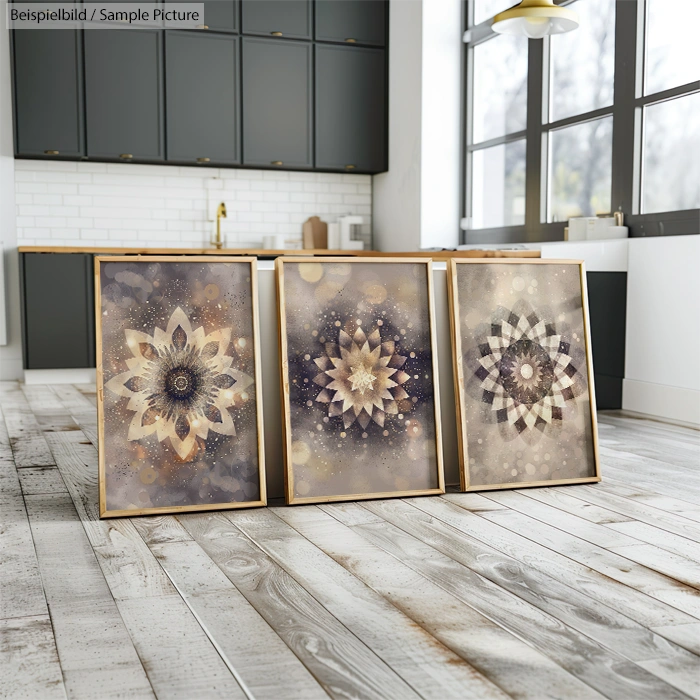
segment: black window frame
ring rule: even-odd
[[[472,141],[473,71],[473,48],[498,35],[491,28],[492,18],[473,26],[474,0],[466,0],[465,36],[463,48],[464,84],[463,114],[462,223],[460,242],[464,244],[505,243],[529,243],[564,240],[565,222],[547,223],[547,169],[546,152],[549,131],[609,115],[613,118],[612,144],[611,211],[623,211],[630,237],[673,235],[691,235],[700,233],[700,209],[640,214],[643,137],[643,110],[645,106],[700,92],[700,80],[645,96],[643,88],[647,0],[615,0],[614,88],[612,105],[552,122],[544,114],[549,83],[549,39],[528,40],[527,106],[527,129],[474,145]],[[475,150],[517,140],[526,137],[525,220],[523,225],[476,229],[468,228],[471,217],[471,155]],[[578,0],[554,0],[559,5],[575,5]]]

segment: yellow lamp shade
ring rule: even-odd
[[[525,36],[534,39],[542,38],[547,35],[567,32],[576,29],[579,25],[577,14],[572,10],[554,5],[553,0],[522,0],[517,6],[498,14],[494,18],[492,28],[496,33]]]

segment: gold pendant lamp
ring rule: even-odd
[[[540,39],[547,35],[567,32],[576,29],[579,25],[577,13],[565,7],[556,6],[552,0],[522,0],[517,6],[498,14],[494,18],[492,28],[496,33],[524,36],[533,39]]]

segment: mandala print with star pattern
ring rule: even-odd
[[[372,420],[380,427],[384,427],[386,415],[397,415],[399,411],[397,401],[409,398],[407,393],[401,386],[411,377],[400,369],[408,358],[397,353],[394,340],[383,341],[379,330],[375,329],[367,336],[360,327],[352,337],[343,330],[339,331],[337,343],[326,343],[325,353],[314,360],[321,372],[312,380],[323,388],[315,400],[328,405],[328,417],[342,416],[343,426],[347,429],[357,420],[362,428],[366,429]]]
[[[283,340],[283,398],[285,406],[287,502],[314,502],[333,499],[441,492],[442,480],[436,408],[428,264],[420,262],[339,261],[278,262],[282,289],[281,331]]]
[[[127,344],[133,354],[126,362],[128,370],[114,377],[106,383],[106,388],[119,395],[129,397],[128,409],[135,412],[129,427],[127,440],[136,441],[155,433],[161,442],[167,439],[181,459],[186,459],[194,447],[196,438],[207,439],[210,430],[223,435],[236,435],[235,425],[227,409],[234,404],[235,393],[243,391],[253,383],[252,377],[232,367],[233,358],[225,353],[231,342],[231,328],[219,329],[207,335],[201,326],[194,331],[184,311],[178,307],[173,313],[165,330],[156,327],[153,336],[131,329],[125,331]]]
[[[576,397],[586,391],[586,381],[571,354],[571,341],[556,328],[556,324],[543,318],[525,302],[521,302],[512,309],[499,309],[494,316],[490,330],[478,345],[478,367],[474,372],[480,383],[483,403],[490,408],[487,420],[496,420],[506,439],[520,438],[529,443],[536,441],[543,432],[556,430],[561,422],[575,414],[577,409]]]

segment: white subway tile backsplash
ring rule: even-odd
[[[15,160],[15,170],[18,243],[24,245],[187,247],[207,246],[215,231],[215,222],[209,218],[212,203],[226,202],[228,216],[222,223],[222,232],[229,247],[260,247],[265,234],[283,234],[291,241],[300,239],[302,224],[309,216],[318,215],[328,222],[334,222],[339,215],[354,214],[365,216],[364,231],[371,231],[371,177],[366,175],[163,166],[119,163],[114,164],[31,160]]]

